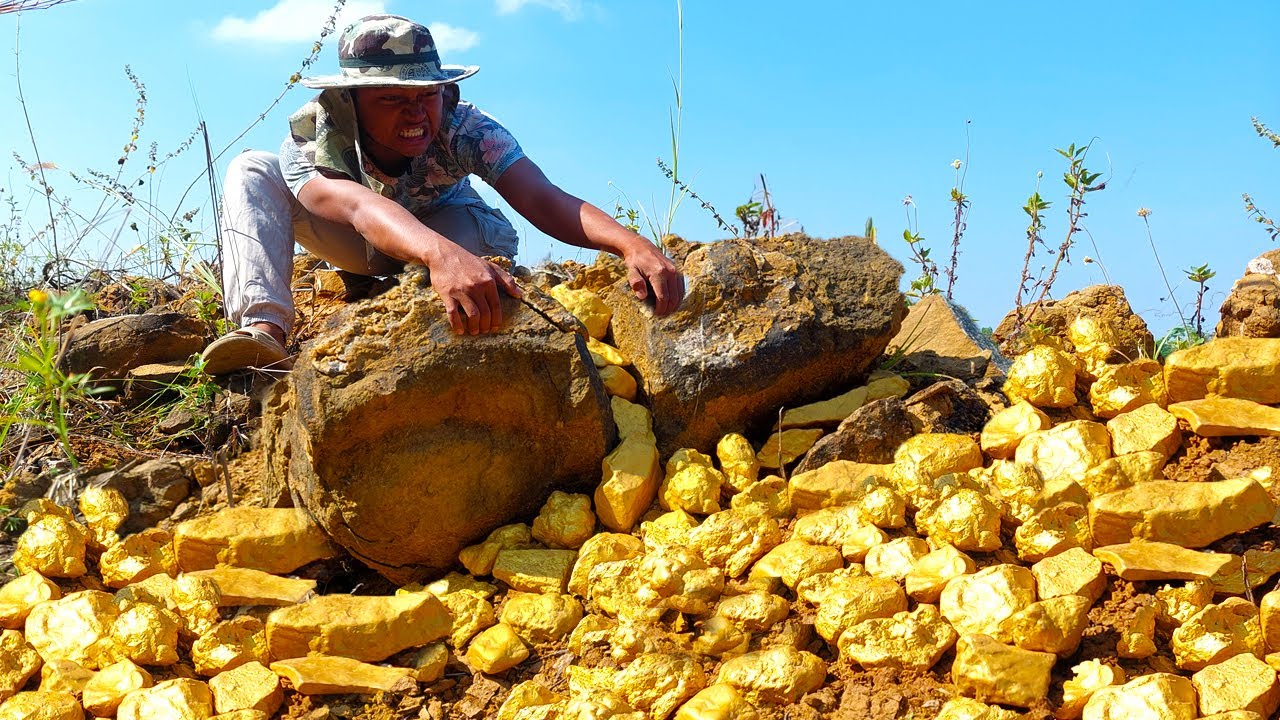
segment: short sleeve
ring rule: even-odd
[[[456,158],[465,172],[476,175],[492,186],[513,163],[526,156],[511,133],[494,118],[468,103],[460,103],[455,111],[455,131],[450,143],[451,154]]]
[[[279,155],[282,174],[291,192],[297,197],[304,185],[312,179],[321,175],[312,163],[301,150],[294,139],[286,138],[282,144]]]

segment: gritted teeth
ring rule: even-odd
[[[405,130],[400,133],[401,137],[409,138],[413,138],[420,137],[424,135],[424,130],[421,128],[415,128],[411,129]]]

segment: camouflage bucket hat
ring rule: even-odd
[[[442,65],[429,29],[400,16],[381,14],[363,17],[346,28],[340,36],[338,49],[340,74],[301,79],[304,86],[317,89],[387,86],[423,87],[456,82],[477,73],[478,66]]]

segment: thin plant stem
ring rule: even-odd
[[[1146,234],[1162,278],[1177,313],[1184,328],[1190,327],[1189,326],[1175,297],[1173,289],[1168,279],[1157,251],[1154,242],[1148,219],[1149,212],[1144,208],[1139,210],[1139,214],[1143,221],[1146,229]]]

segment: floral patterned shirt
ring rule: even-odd
[[[517,141],[498,121],[469,103],[460,100],[457,85],[444,85],[444,110],[441,128],[425,153],[411,159],[408,169],[397,178],[383,174],[358,148],[354,106],[349,92],[342,89],[325,90],[290,117],[291,136],[284,141],[280,151],[282,171],[291,190],[296,196],[306,182],[326,171],[350,178],[395,201],[419,218],[424,218],[445,205],[486,205],[470,186],[469,175],[474,174],[491,185],[514,163],[525,156]]]

